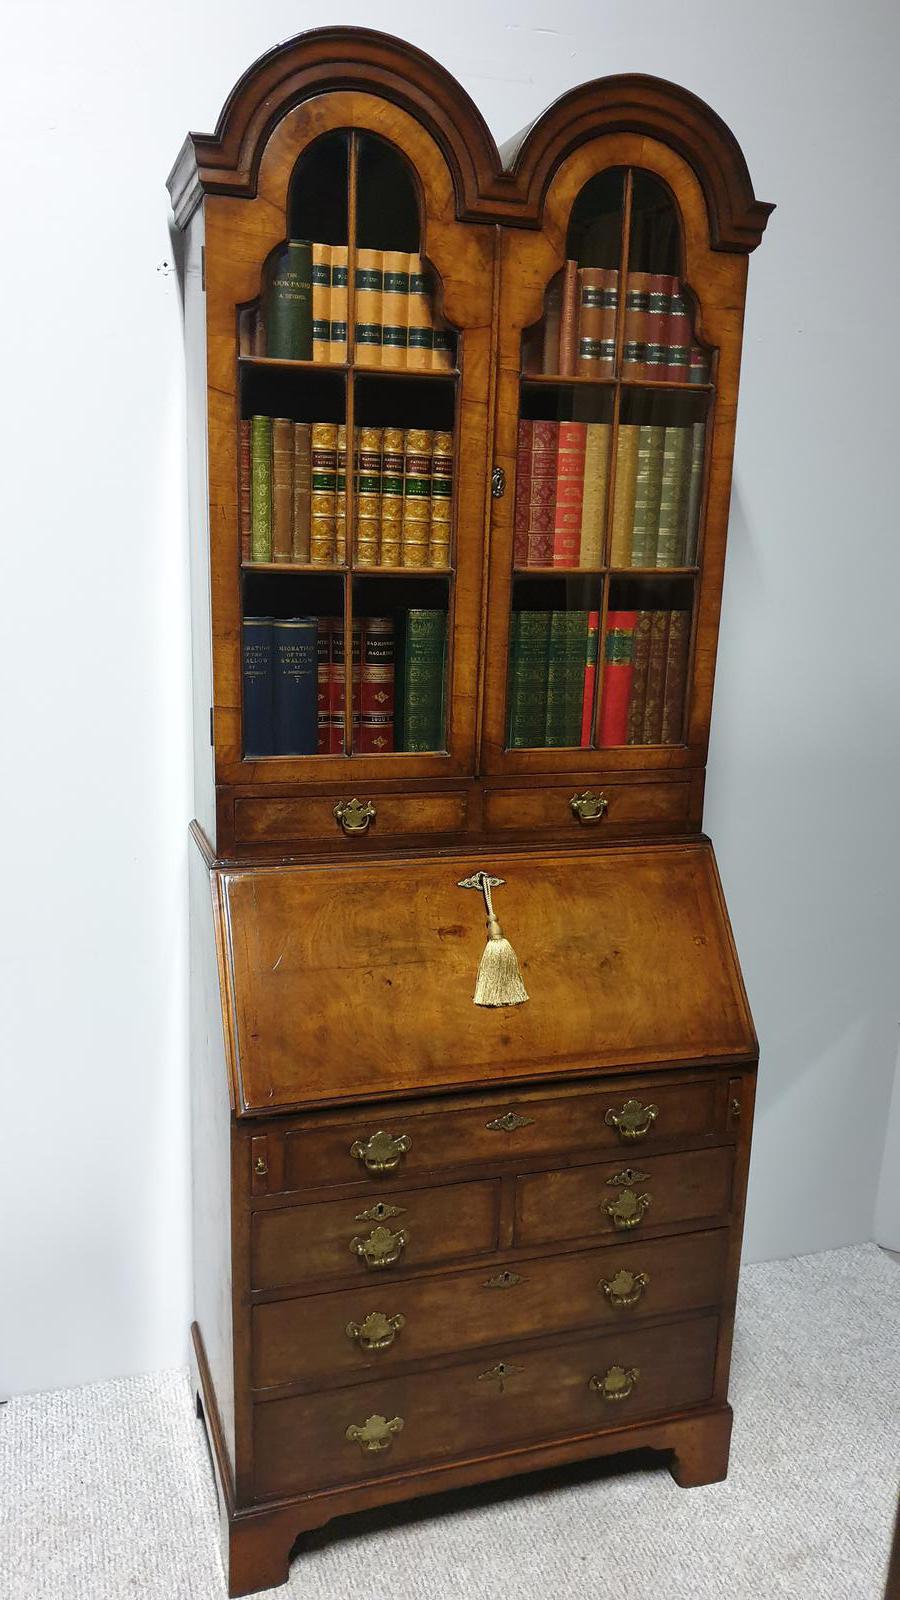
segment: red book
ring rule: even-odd
[[[528,565],[528,539],[530,516],[533,467],[533,422],[520,420],[518,426],[515,509],[514,514],[514,566],[520,568]]]
[[[599,611],[590,611],[588,617],[588,629],[586,645],[580,747],[590,748],[592,741],[592,730],[599,641]]]
[[[670,310],[675,278],[665,274],[650,274],[648,305],[645,321],[645,343],[644,376],[649,379],[665,380],[667,375],[668,349],[667,345]]]
[[[576,356],[578,309],[578,261],[567,260],[563,269],[562,296],[560,319],[559,348],[559,365],[558,370],[560,376],[573,376],[576,370]]]
[[[552,560],[553,567],[577,568],[579,562],[587,428],[586,423],[562,421],[558,425],[556,484]]]
[[[553,562],[558,440],[560,423],[538,420],[532,423],[532,474],[527,549],[527,563],[528,567],[551,566]]]
[[[330,749],[331,654],[333,625],[332,619],[319,617],[317,621],[317,754],[328,754]]]
[[[345,673],[344,648],[344,622],[342,617],[331,622],[331,638],[328,707],[329,753],[344,754],[344,695]]]
[[[384,753],[394,750],[395,659],[394,621],[392,617],[369,617],[362,621],[360,708],[359,732],[354,747],[361,753]]]
[[[667,360],[665,375],[667,381],[687,382],[692,338],[691,318],[680,281],[675,277],[666,332]]]
[[[632,271],[627,274],[625,306],[624,341],[622,359],[622,377],[627,378],[643,378],[646,374],[646,359],[647,327],[650,298],[650,273]]]
[[[636,610],[610,610],[607,614],[607,622],[604,649],[604,667],[599,737],[600,748],[623,745],[627,743],[628,709],[634,674],[633,652],[635,628],[638,614]]]

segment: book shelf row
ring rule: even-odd
[[[590,377],[604,379],[615,377],[619,297],[619,272],[617,268],[581,266],[570,258],[547,287],[543,320],[523,335],[522,371],[524,376]],[[679,278],[669,274],[628,271],[626,282],[625,316],[621,360],[621,377],[705,385],[710,377],[710,355],[694,340],[691,314]]]

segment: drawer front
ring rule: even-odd
[[[363,831],[347,833],[335,815],[335,807],[352,799],[352,790],[330,796],[281,799],[262,797],[237,798],[234,804],[234,840],[239,845],[290,843],[338,842],[343,839],[349,846],[364,839],[391,838],[400,835],[428,835],[461,832],[466,826],[467,796],[463,790],[411,795],[397,794],[361,795],[360,799],[371,806],[374,814],[367,820]]]
[[[381,1280],[411,1267],[482,1254],[497,1249],[499,1184],[496,1180],[384,1195],[371,1205],[359,1200],[344,1200],[254,1213],[252,1225],[252,1282],[257,1289],[338,1278],[367,1278],[374,1288]]]
[[[259,1305],[253,1309],[254,1384],[260,1388],[293,1382],[337,1380],[391,1371],[408,1362],[529,1337],[591,1327],[623,1327],[644,1319],[716,1306],[722,1293],[729,1237],[725,1229],[672,1238],[629,1242],[564,1256],[530,1260],[499,1267],[485,1263],[476,1271],[454,1272],[424,1281],[365,1285],[351,1290]]]
[[[733,1151],[728,1146],[649,1158],[634,1154],[629,1160],[527,1175],[517,1180],[515,1238],[518,1246],[603,1235],[639,1237],[642,1233],[698,1219],[724,1219],[731,1207]]]
[[[324,1393],[258,1402],[254,1410],[256,1495],[262,1497],[375,1478],[426,1462],[493,1453],[507,1445],[617,1428],[637,1419],[701,1403],[712,1394],[717,1318],[712,1315],[655,1328],[626,1328],[538,1351],[518,1352],[514,1345],[508,1355],[406,1377],[389,1377]]]
[[[671,781],[632,783],[591,783],[590,794],[606,798],[606,809],[596,821],[581,822],[571,807],[572,798],[584,791],[584,784],[570,784],[566,787],[491,789],[484,794],[484,817],[486,831],[533,833],[564,828],[575,837],[579,835],[592,842],[602,839],[604,832],[617,827],[638,824],[670,829],[693,821],[691,804],[692,784],[690,778]]]
[[[354,1113],[353,1119],[317,1124],[285,1135],[283,1182],[287,1190],[372,1179],[378,1182],[476,1163],[537,1158],[569,1151],[619,1149],[627,1152],[700,1137],[725,1136],[726,1081],[711,1078],[687,1084],[644,1085],[640,1079],[552,1097],[537,1095],[486,1096],[477,1109],[410,1112],[402,1103]]]

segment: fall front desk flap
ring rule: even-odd
[[[228,998],[227,1009],[238,1110],[250,1112],[421,1089],[423,1082],[443,1088],[649,1063],[755,1057],[756,1045],[711,848],[703,843],[566,853],[460,854],[379,863],[217,869]],[[496,915],[517,955],[529,999],[520,1005],[485,1008],[472,1002],[487,926],[482,895],[458,884],[481,869],[504,882],[492,890]]]

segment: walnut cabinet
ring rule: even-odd
[[[213,135],[189,134],[168,181],[183,248],[189,438],[195,760],[191,898],[196,1393],[211,1443],[231,1595],[283,1582],[297,1538],[340,1513],[590,1457],[649,1446],[687,1487],[725,1475],[731,1422],[728,1374],[758,1051],[702,808],[728,513],[747,263],[769,217],[727,126],[687,90],[642,75],[599,78],[567,93],[501,152],[469,97],[437,63],[410,45],[368,30],[329,28],[302,35],[258,60],[230,94]],[[530,998],[520,1004],[474,1004],[486,914],[463,881],[484,871]]]

